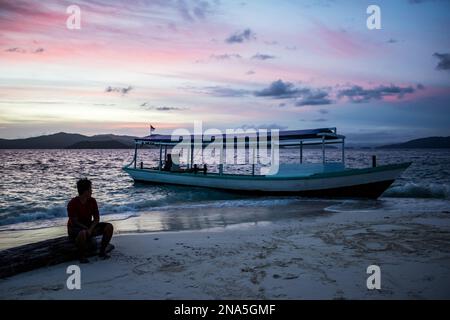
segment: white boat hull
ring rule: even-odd
[[[274,194],[294,194],[317,197],[342,197],[355,198],[359,197],[370,198],[378,198],[410,164],[390,165],[364,169],[349,169],[337,172],[315,174],[310,176],[288,177],[242,175],[231,175],[227,174],[221,175],[209,173],[205,175],[201,173],[178,173],[126,167],[123,169],[136,181],[152,183],[167,184],[202,187],[243,192]]]

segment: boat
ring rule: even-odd
[[[240,133],[230,137],[226,135],[191,135],[186,138],[188,143],[185,169],[170,170],[164,169],[168,159],[168,148],[179,145],[181,138],[176,139],[169,135],[151,134],[145,137],[135,139],[135,150],[133,160],[123,168],[135,181],[139,182],[219,189],[233,192],[270,195],[293,195],[309,197],[344,198],[362,198],[377,199],[412,163],[405,163],[382,165],[376,165],[376,158],[372,159],[372,166],[365,168],[346,168],[345,163],[345,136],[338,134],[336,128],[318,128],[320,129],[279,131],[275,135],[272,130],[266,141],[270,146],[270,153],[272,160],[279,147],[299,148],[299,159],[297,163],[279,164],[275,172],[257,172],[255,163],[251,163],[251,170],[246,173],[228,173],[224,171],[222,151],[220,155],[219,169],[215,172],[206,169],[205,164],[202,170],[194,160],[194,143],[200,141],[201,151],[212,141],[219,141],[223,151],[227,146],[232,145],[233,150],[240,147],[249,150],[254,147],[246,133]],[[155,167],[145,167],[142,161],[138,166],[138,151],[143,147],[149,145],[159,148],[159,164]],[[303,149],[310,146],[318,146],[322,153],[322,163],[306,163],[303,154]],[[327,146],[331,144],[341,144],[342,154],[340,161],[327,161],[326,156]],[[263,137],[256,133],[256,141],[261,143]]]

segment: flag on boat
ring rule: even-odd
[[[155,132],[155,129],[150,123],[150,135],[154,130]]]

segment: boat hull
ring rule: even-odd
[[[364,169],[349,169],[337,172],[316,174],[309,176],[290,177],[262,176],[217,174],[187,173],[177,173],[146,169],[138,169],[127,167],[123,169],[136,181],[150,183],[179,185],[211,188],[244,193],[278,195],[295,195],[311,197],[344,198],[378,198],[411,163],[403,163],[405,164],[390,165]]]

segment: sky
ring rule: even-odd
[[[156,127],[156,133],[168,133],[177,128],[191,128],[194,121],[203,121],[203,128],[278,128],[283,130],[337,127],[339,133],[346,134],[351,143],[380,143],[402,141],[425,136],[450,136],[450,0],[394,0],[376,1],[354,0],[174,0],[10,1],[0,0],[0,138],[22,138],[60,132],[74,132],[90,135],[108,133],[143,136],[148,134],[149,123]],[[369,15],[366,10],[372,4],[378,5],[381,13],[381,29],[369,30],[366,23]],[[76,4],[80,10],[80,29],[67,28],[67,20],[73,21],[66,8]]]

